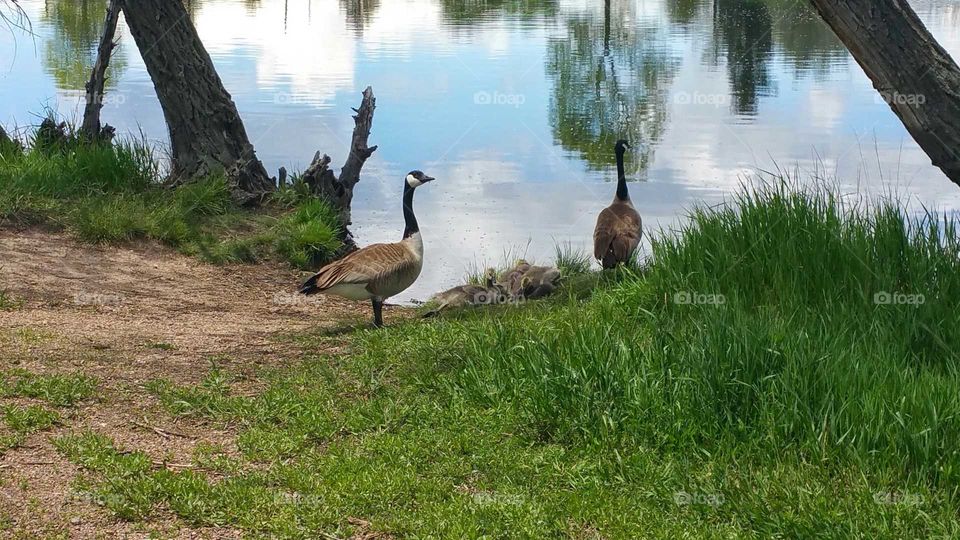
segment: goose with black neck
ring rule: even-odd
[[[639,246],[642,233],[642,224],[640,216],[630,199],[624,167],[624,155],[629,146],[628,142],[621,139],[616,142],[615,149],[618,179],[617,188],[613,202],[601,211],[598,217],[594,233],[594,255],[604,269],[611,269],[627,262]]]
[[[306,295],[319,294],[330,294],[353,300],[369,300],[372,305],[374,317],[373,325],[377,327],[383,326],[382,309],[385,300],[409,288],[419,276],[423,266],[423,244],[418,223],[414,212],[413,201],[415,189],[435,179],[418,170],[413,170],[404,177],[402,208],[405,225],[402,238],[399,242],[372,244],[349,254],[345,257],[322,268],[302,285],[299,292]]]

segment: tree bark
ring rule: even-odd
[[[235,199],[241,203],[256,203],[267,193],[275,189],[275,185],[256,156],[234,102],[224,86],[181,0],[123,0],[122,6],[125,19],[151,77],[164,113],[171,141],[172,165],[168,184],[176,185],[224,171]]]
[[[359,182],[360,172],[365,162],[377,148],[377,146],[367,146],[372,124],[376,102],[371,86],[363,90],[363,98],[359,109],[352,109],[357,113],[353,116],[355,124],[351,139],[351,145],[349,153],[338,178],[329,167],[332,160],[327,154],[316,153],[310,165],[303,174],[303,181],[309,185],[313,193],[326,199],[339,210],[341,222],[344,226],[344,243],[350,247],[355,247],[347,227],[352,223],[351,214],[351,205],[354,186]]]
[[[935,166],[939,167],[951,181],[960,185],[960,69],[946,51],[940,46],[905,0],[810,0],[813,5],[858,62],[879,92]]]
[[[115,46],[114,38],[120,10],[120,0],[110,0],[107,7],[103,30],[99,44],[97,58],[91,74],[90,80],[86,83],[86,101],[81,132],[88,140],[111,139],[114,130],[108,126],[101,127],[100,114],[103,104],[104,88],[106,80],[106,72],[112,52]]]

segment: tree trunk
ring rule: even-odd
[[[950,180],[960,186],[960,68],[927,30],[906,0],[810,0],[813,5],[862,67],[876,88],[919,145]]]
[[[242,203],[258,202],[264,194],[273,190],[276,186],[256,156],[234,102],[224,86],[181,0],[125,0],[122,4],[125,19],[151,77],[164,113],[170,137],[172,156],[172,167],[168,184],[175,185],[225,170],[235,198]]]
[[[351,224],[351,205],[354,186],[358,183],[361,170],[365,162],[377,148],[376,144],[369,148],[368,143],[376,102],[371,86],[363,90],[363,99],[354,116],[355,126],[352,134],[350,151],[338,178],[330,168],[331,159],[327,154],[316,153],[310,165],[303,174],[303,181],[309,185],[313,193],[324,198],[333,204],[340,211],[340,219],[344,226],[342,239],[348,248],[356,248],[347,226]]]
[[[106,72],[112,52],[115,46],[114,38],[120,10],[120,0],[110,0],[107,7],[103,30],[99,44],[97,58],[91,74],[90,80],[86,83],[86,101],[81,132],[88,140],[111,139],[114,130],[108,126],[101,127],[100,114],[103,104],[104,89],[106,78]]]

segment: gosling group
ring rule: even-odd
[[[410,287],[418,278],[423,266],[423,243],[413,206],[415,189],[435,180],[421,171],[413,170],[404,177],[402,197],[402,209],[405,227],[400,242],[371,244],[325,266],[303,283],[298,292],[307,295],[318,294],[330,294],[353,300],[368,300],[372,303],[374,327],[383,327],[382,307],[385,301]],[[594,231],[594,256],[604,269],[611,269],[628,261],[639,246],[642,234],[640,216],[630,200],[624,166],[624,155],[630,147],[626,140],[617,140],[615,150],[618,180],[613,202],[599,213]],[[552,291],[559,272],[546,267],[536,267],[522,261],[498,279],[492,271],[487,270],[485,286],[465,286],[461,287],[477,287],[478,291],[459,291],[474,298],[479,294],[500,294],[508,298],[534,298],[548,294]],[[457,302],[463,294],[453,294],[458,288],[445,292],[446,298],[440,297],[441,309]]]

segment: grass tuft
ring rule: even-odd
[[[35,132],[28,148],[0,148],[0,224],[29,225],[45,222],[65,228],[83,241],[94,243],[116,243],[147,239],[155,240],[214,263],[248,263],[270,258],[280,259],[298,268],[313,268],[330,260],[341,248],[341,227],[337,213],[327,203],[312,196],[302,181],[279,191],[263,209],[254,211],[237,207],[231,199],[226,179],[220,174],[171,189],[161,186],[159,164],[146,141],[127,141],[114,144],[90,144],[79,139],[70,125],[58,126],[51,120]]]
[[[96,380],[81,373],[62,375],[58,374],[50,375],[35,374],[24,370],[10,370],[5,372],[0,372],[0,397],[24,397],[41,399],[55,406],[68,407],[92,396],[97,386]]]

